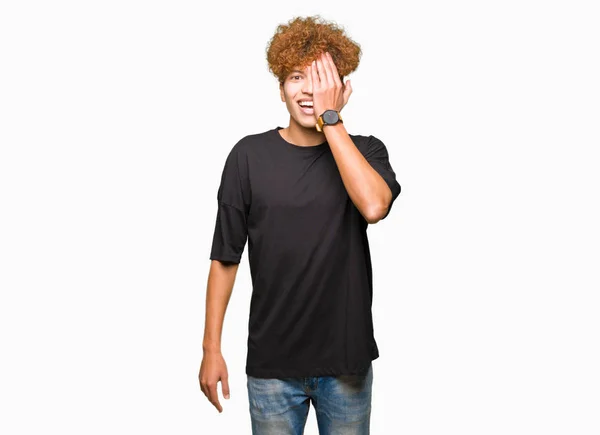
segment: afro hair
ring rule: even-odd
[[[331,54],[341,79],[358,68],[362,52],[359,44],[355,42],[345,35],[344,29],[333,22],[324,21],[319,15],[292,18],[287,24],[279,24],[272,38],[269,42],[266,51],[269,70],[278,78],[279,82],[283,84],[287,75],[297,67],[305,67],[327,50]]]

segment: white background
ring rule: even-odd
[[[372,134],[384,141],[403,190],[388,218],[369,228],[374,270],[374,323],[381,357],[374,362],[372,434],[600,434],[599,204],[600,18],[591,1],[546,1],[280,2],[214,2],[208,8],[195,1],[121,1],[5,1],[0,8],[0,349],[0,431],[4,434],[251,434],[244,366],[251,285],[246,249],[225,319],[222,350],[229,368],[231,400],[220,399],[225,411],[220,415],[199,390],[197,375],[202,355],[205,295],[219,179],[227,153],[241,137],[288,124],[289,115],[279,97],[277,81],[268,71],[264,50],[277,25],[297,16],[317,14],[341,24],[364,51],[359,68],[349,76],[354,92],[344,111],[345,126],[353,134]],[[317,434],[316,419],[311,408],[305,434]]]

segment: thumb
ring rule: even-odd
[[[344,95],[344,99],[347,101],[349,97],[352,92],[352,88],[351,85],[350,80],[346,80],[345,88],[343,93]]]
[[[221,380],[222,384],[222,392],[225,399],[229,399],[230,397],[230,391],[228,381],[228,377],[227,379],[226,377]]]

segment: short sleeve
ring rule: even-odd
[[[388,216],[394,202],[399,195],[401,190],[401,186],[396,179],[396,175],[389,160],[388,150],[381,140],[371,135],[368,138],[366,149],[364,151],[365,158],[371,165],[382,177],[389,187],[392,193],[392,199],[386,214],[382,219]]]
[[[243,170],[246,166],[243,158],[237,146],[232,149],[227,158],[223,169],[219,188],[217,194],[217,213],[210,256],[210,260],[216,260],[239,263],[247,240],[247,222],[249,207],[247,173]]]

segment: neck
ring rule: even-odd
[[[311,146],[321,144],[327,140],[323,132],[318,132],[314,126],[309,128],[303,126],[299,124],[290,116],[290,121],[289,126],[279,131],[285,136],[287,141],[299,146]]]

